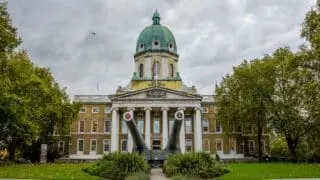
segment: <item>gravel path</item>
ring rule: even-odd
[[[152,170],[151,168],[150,179],[153,180],[169,180],[163,173],[161,168],[153,168]]]

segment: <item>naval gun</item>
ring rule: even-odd
[[[181,126],[184,119],[184,112],[182,111],[177,111],[174,116],[175,118],[170,135],[169,136],[169,140],[167,145],[165,149],[159,150],[152,150],[147,147],[142,136],[139,132],[134,120],[132,112],[128,111],[123,114],[123,119],[124,119],[131,134],[134,142],[134,146],[132,150],[132,152],[136,152],[143,156],[150,164],[153,167],[158,167],[162,165],[165,159],[167,159],[168,155],[174,153],[180,153],[179,141]]]

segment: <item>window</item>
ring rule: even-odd
[[[168,45],[169,49],[169,50],[173,50],[173,45],[171,43]]]
[[[139,49],[140,51],[144,49],[144,44],[140,44]]]
[[[104,151],[105,152],[109,152],[110,150],[110,140],[108,139],[104,139],[104,144],[103,145],[104,149],[103,147]]]
[[[78,139],[78,150],[79,152],[83,152],[84,150],[84,140],[82,139]]]
[[[127,134],[128,132],[128,128],[126,122],[123,120],[122,119],[121,131],[123,134]]]
[[[208,107],[202,107],[202,113],[208,113]]]
[[[243,140],[241,144],[240,143],[240,147],[238,151],[238,152],[243,154],[245,151],[245,144]]]
[[[215,106],[214,109],[214,113],[217,113],[218,109],[219,108]]]
[[[221,125],[219,120],[216,120],[216,131],[217,133],[221,133],[222,131]]]
[[[191,134],[192,132],[192,121],[191,120],[193,119],[189,118],[185,118],[185,131],[187,134]]]
[[[203,145],[203,151],[206,152],[210,152],[210,143],[209,139],[203,139],[203,143],[202,141]]]
[[[160,150],[161,148],[161,141],[159,140],[152,140],[152,149],[155,150]]]
[[[236,139],[232,138],[230,138],[229,141],[230,152],[236,152],[237,146],[237,144]]]
[[[160,133],[160,120],[157,118],[155,118],[153,124],[153,133],[157,133],[155,134]]]
[[[169,76],[172,78],[174,78],[174,68],[173,64],[169,64]]]
[[[111,131],[111,121],[109,120],[105,120],[104,123],[104,132],[106,133],[110,133]]]
[[[104,112],[107,114],[111,113],[111,107],[109,106],[107,107],[105,107]]]
[[[127,151],[127,140],[122,140],[121,143],[121,150],[122,152]]]
[[[78,131],[80,132],[84,132],[84,128],[85,124],[84,120],[79,120],[79,127]]]
[[[63,154],[64,152],[64,141],[59,141],[58,144],[58,150],[59,154]]]
[[[207,119],[203,119],[202,122],[202,130],[204,133],[208,133],[209,131],[209,121]]]
[[[139,77],[142,78],[143,78],[144,70],[144,65],[142,64],[140,64],[139,69]]]
[[[160,46],[160,42],[158,40],[154,40],[156,41],[153,41],[153,46],[155,47],[159,47]]]
[[[142,120],[138,120],[137,122],[138,130],[140,134],[144,134],[144,121]]]
[[[216,151],[223,151],[223,147],[222,140],[221,139],[217,139],[216,142]]]
[[[95,139],[91,139],[90,147],[91,151],[92,152],[96,152],[97,148],[97,140]]]
[[[99,113],[99,107],[93,107],[92,109],[92,113]]]
[[[86,113],[86,108],[85,107],[81,107],[79,113]]]
[[[185,148],[186,152],[192,152],[192,139],[186,139],[185,147],[186,149]]]
[[[254,140],[249,140],[249,153],[254,153],[255,151],[255,144]]]
[[[97,120],[92,120],[91,132],[96,133],[98,129],[98,124]]]
[[[160,74],[160,63],[159,62],[155,62],[153,65],[153,69],[152,70],[153,74],[152,78],[153,76],[153,79],[158,79]]]

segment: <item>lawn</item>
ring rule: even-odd
[[[0,178],[16,178],[39,179],[76,179],[95,180],[100,179],[100,178],[93,176],[90,175],[82,171],[81,168],[90,165],[89,163],[78,163],[74,164],[46,164],[24,165],[18,165],[0,166]]]
[[[262,164],[254,163],[232,163],[227,165],[231,169],[231,173],[228,174],[219,178],[219,180],[258,180],[263,179],[286,178],[295,178],[320,177],[320,164],[301,164],[279,163],[260,163]],[[80,169],[91,164],[87,163],[79,163],[77,164],[56,164],[20,165],[0,166],[0,178],[17,178],[40,179],[84,179],[89,180],[93,179],[95,180],[100,178],[93,176],[91,176]]]
[[[281,163],[232,163],[227,165],[231,169],[231,173],[225,175],[219,178],[219,180],[260,180],[265,179],[286,178],[312,178],[316,177],[320,178],[320,164],[303,164]]]

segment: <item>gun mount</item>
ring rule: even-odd
[[[184,119],[184,115],[183,111],[177,111],[175,114],[175,120],[170,134],[168,143],[165,149],[161,150],[150,150],[146,145],[144,141],[144,139],[139,132],[137,128],[133,118],[133,114],[130,112],[125,112],[123,115],[123,119],[124,119],[131,134],[134,142],[134,146],[132,150],[133,152],[137,152],[142,155],[143,155],[146,160],[150,163],[152,167],[158,167],[162,165],[164,160],[167,159],[168,155],[174,153],[180,153],[179,140],[180,132],[182,123]]]

